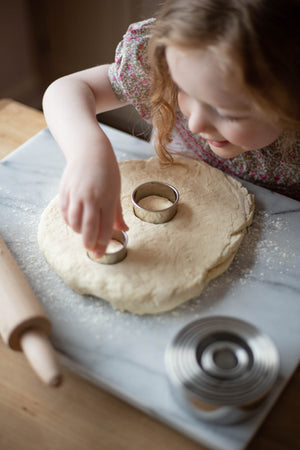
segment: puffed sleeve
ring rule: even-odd
[[[122,40],[117,46],[114,63],[109,66],[108,74],[111,85],[114,92],[121,101],[125,103],[132,104],[141,116],[145,119],[150,119],[149,101],[150,79],[150,71],[147,52],[148,44],[155,19],[149,19],[144,21],[130,25]]]

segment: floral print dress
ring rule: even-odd
[[[175,125],[169,150],[172,153],[179,153],[202,160],[215,167],[227,173],[296,199],[300,201],[300,141],[296,142],[292,149],[282,151],[282,138],[278,139],[269,146],[255,151],[249,151],[233,158],[223,159],[212,152],[206,140],[190,132],[188,128],[187,118],[183,116],[181,112],[177,111]],[[156,19],[149,19],[131,25],[116,49],[115,62],[109,66],[109,78],[113,90],[120,100],[125,103],[132,104],[145,121],[151,122],[151,118],[149,106],[150,76],[147,49],[152,30]]]

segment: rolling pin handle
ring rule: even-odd
[[[58,363],[56,354],[46,334],[41,330],[32,328],[24,331],[20,338],[20,345],[28,361],[35,372],[43,382],[52,387],[58,387],[62,382],[62,374]]]
[[[0,334],[6,344],[14,350],[20,351],[22,349],[32,367],[39,377],[47,384],[51,386],[59,386],[62,381],[62,376],[54,350],[48,338],[51,330],[51,323],[35,295],[25,276],[18,266],[13,256],[0,236]]]

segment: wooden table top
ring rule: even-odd
[[[64,382],[62,386],[55,389],[43,385],[32,371],[21,353],[9,350],[0,338],[0,450],[120,450],[192,450],[205,448],[143,413],[64,368]],[[293,450],[300,449],[300,368],[299,366],[292,379],[250,445],[247,450]],[[46,126],[43,114],[37,110],[8,99],[2,99],[0,103],[0,160]]]

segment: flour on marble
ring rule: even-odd
[[[104,334],[106,340],[116,339],[118,322],[122,322],[122,329],[126,328],[137,336],[142,334],[143,327],[151,322],[152,326],[162,327],[180,319],[184,316],[195,318],[201,315],[203,307],[223,284],[234,293],[235,285],[247,289],[253,278],[262,280],[276,269],[277,277],[295,268],[296,256],[288,239],[288,232],[284,248],[276,244],[277,236],[281,233],[288,231],[288,224],[283,217],[276,217],[266,212],[260,210],[256,211],[252,224],[239,249],[231,266],[222,276],[210,282],[203,292],[201,296],[182,305],[171,312],[149,317],[137,317],[129,313],[123,313],[113,310],[106,302],[89,297],[80,296],[67,287],[50,268],[39,251],[36,239],[36,232],[40,217],[40,212],[34,205],[30,206],[17,202],[10,212],[16,221],[6,231],[10,235],[13,227],[13,251],[21,268],[32,283],[37,294],[49,315],[55,318],[59,317],[59,322],[69,324],[75,320],[74,326],[78,325],[96,330],[95,339],[103,339]],[[285,261],[289,261],[289,265],[284,265]]]

